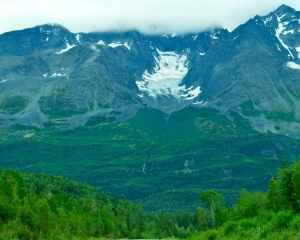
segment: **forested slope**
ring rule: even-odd
[[[184,212],[170,213],[146,213],[140,205],[134,205],[128,200],[114,198],[89,185],[73,181],[64,177],[59,177],[51,175],[27,173],[23,174],[10,170],[1,170],[0,187],[0,239],[75,239],[108,238],[161,238],[220,239],[299,239],[300,225],[300,161],[291,165],[285,164],[279,169],[278,177],[271,179],[267,193],[259,192],[250,192],[244,189],[234,207],[225,206],[223,195],[212,190],[203,191],[200,196],[199,206],[193,214]]]

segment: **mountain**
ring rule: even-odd
[[[210,29],[196,34],[178,35],[144,35],[138,32],[72,33],[60,24],[48,24],[0,35],[0,165],[25,171],[55,173],[91,183],[116,196],[125,197],[143,204],[147,210],[157,211],[195,208],[201,191],[209,188],[220,189],[224,195],[231,196],[233,202],[241,188],[256,189],[266,189],[268,180],[281,164],[280,159],[296,160],[300,152],[299,144],[300,132],[300,87],[298,83],[300,76],[300,12],[283,5],[267,16],[256,16],[231,32],[221,28]],[[171,200],[174,204],[168,205]]]
[[[0,53],[2,65],[0,70],[1,80],[1,118],[6,119],[4,126],[16,123],[36,124],[40,126],[46,121],[57,122],[64,122],[72,127],[79,125],[84,125],[89,118],[99,116],[111,117],[109,113],[113,110],[123,113],[116,117],[117,122],[132,116],[145,104],[170,112],[182,108],[186,102],[190,102],[197,97],[201,89],[197,86],[184,87],[180,83],[188,71],[189,57],[193,58],[196,50],[204,52],[209,48],[209,42],[217,36],[226,35],[228,31],[222,30],[208,32],[197,35],[175,36],[144,36],[138,32],[73,34],[63,27],[59,25],[50,24],[28,29],[6,33],[0,36]]]
[[[248,121],[255,130],[262,132],[269,131],[297,138],[299,138],[299,95],[300,91],[298,82],[300,71],[300,66],[299,51],[300,53],[299,26],[300,13],[283,5],[275,11],[264,17],[257,16],[240,26],[216,44],[203,56],[198,58],[194,64],[201,66],[202,72],[195,68],[191,70],[186,80],[188,84],[201,86],[202,91],[200,98],[211,106],[222,112],[228,112],[228,108],[236,112]]]

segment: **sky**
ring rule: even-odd
[[[256,15],[264,16],[273,11],[278,7],[283,4],[287,5],[299,11],[300,11],[300,0],[188,0],[80,0],[0,0],[0,33],[28,28],[47,23],[57,23],[64,26],[74,33],[80,32],[103,31],[123,31],[136,29],[143,33],[150,34],[167,34],[193,33],[202,31],[217,26],[223,27],[231,31],[248,20]]]

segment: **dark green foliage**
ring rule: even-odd
[[[259,110],[255,109],[255,107],[252,101],[250,100],[247,101],[240,105],[240,106],[243,110],[243,112],[242,112],[244,116],[254,116],[252,117],[260,116],[261,112]]]
[[[243,189],[241,193],[241,195],[237,202],[237,206],[235,210],[232,214],[237,219],[252,218],[259,215],[265,208],[266,200],[266,196],[262,192],[258,192],[250,193],[247,190]]]
[[[112,115],[119,115],[123,113],[120,111],[114,110],[109,113]]]
[[[87,104],[88,105],[83,105],[79,103],[79,101],[72,99],[69,95],[66,89],[61,85],[57,87],[56,88],[51,95],[42,97],[39,99],[38,103],[40,106],[41,112],[42,112],[52,119],[69,117],[76,114],[81,114],[86,112],[90,106]]]
[[[87,122],[85,125],[86,126],[95,126],[99,124],[106,123],[107,123],[107,117],[105,116],[93,116],[95,117],[91,117]]]
[[[67,178],[43,174],[25,173],[21,175],[17,172],[11,170],[1,171],[0,186],[0,239],[87,239],[92,237],[119,238],[166,238],[171,237],[197,239],[291,239],[298,234],[300,225],[298,198],[299,190],[299,162],[289,165],[285,163],[279,170],[278,179],[272,178],[267,194],[260,192],[251,193],[244,189],[241,193],[235,208],[224,207],[222,195],[213,190],[207,190],[202,192],[200,199],[206,204],[207,208],[199,207],[197,213],[193,214],[185,212],[150,214],[144,211],[141,205],[134,205],[127,200],[114,198],[100,191],[96,188],[83,183],[75,182]]]
[[[75,182],[67,178],[43,174],[19,174],[17,171],[7,170],[0,177],[0,239],[87,239],[93,237],[97,238],[101,237],[112,238],[162,238],[174,236],[179,237],[186,237],[195,232],[197,225],[197,221],[195,217],[188,213],[182,212],[174,214],[165,214],[155,215],[144,212],[143,208],[139,205],[134,205],[127,200],[113,198],[93,187],[83,183]]]
[[[3,112],[7,114],[14,114],[19,112],[25,108],[28,103],[28,97],[24,96],[13,96],[15,97],[4,98],[0,103],[0,113]]]
[[[265,194],[261,192],[255,192],[251,193],[244,189],[241,193],[240,197],[237,202],[236,207],[227,211],[227,219],[214,231],[205,231],[205,232],[196,234],[196,235],[190,239],[210,239],[212,234],[215,239],[298,239],[300,226],[299,207],[299,194],[300,180],[299,176],[300,172],[300,157],[299,161],[289,166],[286,161],[283,166],[279,169],[278,179],[272,178],[270,181],[268,192]]]
[[[295,216],[293,212],[290,210],[288,211],[280,211],[275,214],[274,215],[271,220],[270,223],[274,228],[274,230],[280,229],[281,230],[288,227],[290,222],[292,221]]]
[[[214,228],[216,224],[217,220],[217,215],[219,218],[223,218],[221,216],[221,201],[223,200],[224,196],[215,192],[214,190],[207,190],[201,193],[200,200],[204,202],[206,205],[211,211],[211,216],[212,228]],[[218,216],[217,214],[218,212]],[[217,225],[218,227],[218,224]]]
[[[213,189],[224,195],[226,204],[232,206],[238,198],[241,189],[245,188],[250,191],[258,189],[263,191],[267,189],[269,180],[281,163],[277,159],[295,159],[299,154],[298,141],[282,136],[267,133],[263,134],[253,131],[250,125],[237,114],[231,113],[233,122],[214,109],[189,107],[168,115],[156,109],[144,107],[135,116],[120,123],[114,122],[120,115],[113,111],[107,116],[96,116],[89,119],[86,125],[71,129],[65,123],[52,120],[44,124],[45,128],[32,127],[24,125],[14,125],[0,136],[0,142],[1,162],[2,166],[12,168],[24,172],[42,172],[70,177],[79,181],[87,182],[115,196],[129,199],[137,203],[141,203],[145,210],[155,212],[165,212],[182,210],[192,212],[197,209],[199,195],[206,189]],[[145,163],[145,173],[142,167]]]

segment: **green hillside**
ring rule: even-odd
[[[29,240],[62,239],[99,239],[107,238],[111,239],[122,238],[158,238],[175,236],[180,237],[186,237],[192,233],[196,233],[197,222],[196,215],[185,213],[158,215],[154,215],[144,212],[143,208],[139,205],[134,205],[127,200],[117,199],[110,196],[87,184],[72,181],[68,178],[42,174],[21,174],[15,171],[0,169],[0,239]]]
[[[233,204],[236,200],[241,189],[245,188],[251,190],[266,190],[268,181],[282,163],[281,159],[286,159],[291,162],[295,161],[300,153],[298,141],[281,135],[255,132],[239,115],[233,113],[229,116],[232,121],[214,109],[189,107],[170,114],[166,114],[158,110],[145,107],[138,112],[135,116],[123,122],[116,122],[112,119],[92,120],[85,125],[69,130],[64,123],[50,122],[45,123],[44,128],[22,125],[16,125],[2,130],[0,141],[1,162],[2,166],[12,168],[24,172],[40,172],[61,175],[80,181],[87,182],[114,196],[129,199],[142,204],[147,211],[175,211],[180,210],[193,211],[197,207],[199,193],[206,189],[214,189],[225,195],[228,204]],[[184,196],[188,196],[191,201],[187,202]]]
[[[141,239],[164,239],[168,238],[185,239],[201,239],[205,240],[226,239],[299,239],[300,223],[300,205],[299,201],[300,193],[300,157],[299,161],[291,165],[286,162],[280,168],[277,177],[271,179],[267,193],[259,191],[250,192],[245,189],[241,191],[234,207],[229,207],[224,204],[224,196],[220,193],[210,189],[201,192],[198,199],[198,207],[191,213],[184,212],[152,214],[144,211],[140,205],[135,205],[127,200],[114,198],[87,184],[76,182],[64,177],[35,173],[20,173],[16,171],[0,169],[0,240],[12,239],[16,240],[29,239],[37,240],[56,239],[114,239],[118,238]],[[182,192],[184,200],[189,201],[189,196]]]

